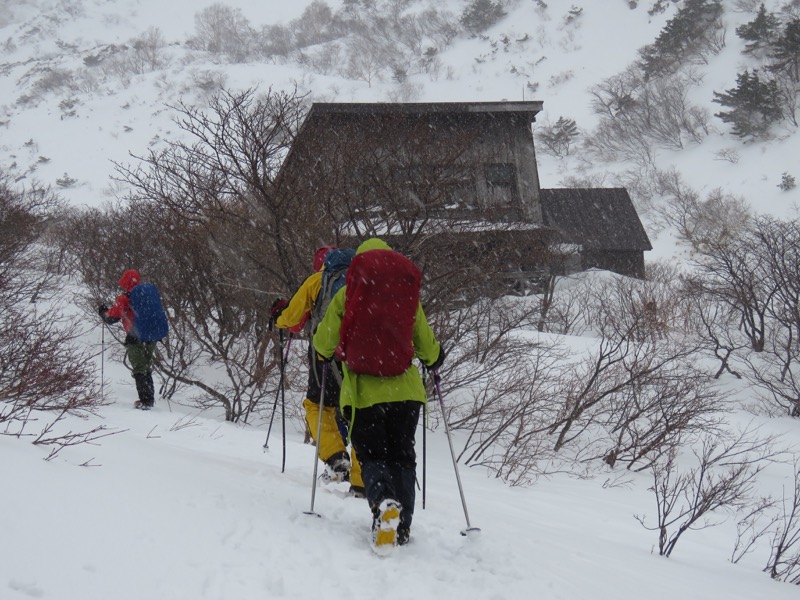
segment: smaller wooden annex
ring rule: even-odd
[[[482,270],[491,269],[494,279],[518,284],[520,279],[540,277],[543,272],[564,274],[597,267],[636,277],[644,277],[644,252],[653,249],[627,191],[622,188],[600,189],[540,189],[532,126],[543,102],[517,102],[378,103],[316,103],[311,106],[275,182],[279,193],[297,206],[308,206],[313,214],[326,214],[319,241],[342,245],[355,243],[372,236],[384,237],[394,247],[418,259],[433,255],[437,261],[475,261]]]

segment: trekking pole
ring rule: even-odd
[[[104,403],[105,400],[104,387],[104,366],[105,344],[105,324],[101,330],[101,399]]]
[[[456,477],[467,526],[467,529],[461,531],[461,535],[466,536],[473,533],[479,533],[481,529],[471,526],[457,464],[455,453],[453,447],[449,426],[445,410],[440,384],[441,379],[438,373],[434,371],[433,376],[435,388],[442,413],[442,417],[445,425],[445,429]]]
[[[422,505],[423,511],[426,507],[426,435],[428,411],[427,402],[423,406],[423,454],[422,485]],[[423,365],[423,385],[427,393],[427,371]]]
[[[288,353],[291,343],[291,334],[290,334],[285,355],[281,354],[281,374],[279,388],[281,397],[282,425],[282,462],[281,473],[285,473],[286,455],[286,423],[285,400],[285,378],[284,380],[285,365],[288,359]]]
[[[288,360],[289,351],[291,344],[292,337],[290,334],[286,349],[284,356],[283,330],[279,330],[280,364],[280,379],[278,388],[273,406],[266,438],[263,448],[268,450],[268,443],[279,396],[284,386],[284,375],[285,365]]]
[[[423,407],[423,471],[422,494],[422,505],[423,511],[426,507],[426,434],[428,415],[427,401]]]
[[[320,390],[319,410],[314,462],[312,486],[311,505],[309,511],[304,511],[304,514],[320,517],[322,516],[314,511],[315,497],[316,492],[320,441],[322,428],[325,390],[326,377],[328,368],[328,363],[324,361],[323,366]]]

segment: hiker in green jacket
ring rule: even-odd
[[[408,543],[415,502],[416,457],[414,442],[421,407],[428,399],[418,368],[410,362],[416,356],[431,370],[438,368],[444,359],[444,354],[429,325],[419,300],[420,272],[409,259],[394,251],[382,240],[373,237],[360,245],[348,271],[345,287],[335,295],[313,338],[314,347],[323,358],[330,359],[336,353],[344,365],[340,399],[341,410],[350,423],[351,441],[361,462],[366,494],[373,516],[373,546],[377,551]]]

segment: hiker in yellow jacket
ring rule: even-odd
[[[319,420],[322,374],[324,362],[314,351],[313,345],[309,342],[308,355],[309,372],[306,396],[303,405],[308,428],[319,448],[319,456],[326,466],[321,479],[327,482],[350,481],[350,493],[360,497],[364,497],[364,485],[361,473],[361,467],[354,450],[348,455],[346,444],[346,429],[343,433],[344,422],[338,412],[341,376],[341,365],[334,361],[326,377],[320,441],[316,439]],[[278,298],[272,307],[272,318],[276,326],[294,333],[301,331],[313,313],[321,292],[325,257],[329,251],[337,249],[328,246],[317,249],[314,258],[314,271],[301,285],[289,301]],[[316,324],[312,318],[311,335]]]

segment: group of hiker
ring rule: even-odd
[[[307,390],[303,404],[306,421],[325,469],[321,479],[334,482],[349,481],[351,494],[366,498],[372,517],[372,546],[379,554],[409,541],[415,501],[416,459],[414,441],[421,410],[428,398],[419,369],[411,362],[417,357],[427,371],[436,371],[446,356],[428,323],[419,298],[421,274],[413,262],[377,238],[371,238],[354,250],[323,246],[313,256],[313,271],[289,299],[277,298],[271,308],[270,324],[296,334],[307,326],[309,333]],[[146,409],[153,406],[152,361],[154,341],[148,339],[161,332],[141,336],[132,299],[142,285],[137,271],[126,271],[119,283],[124,290],[112,307],[100,306],[99,311],[106,324],[121,320],[126,332],[126,347],[139,397],[135,407]]]

